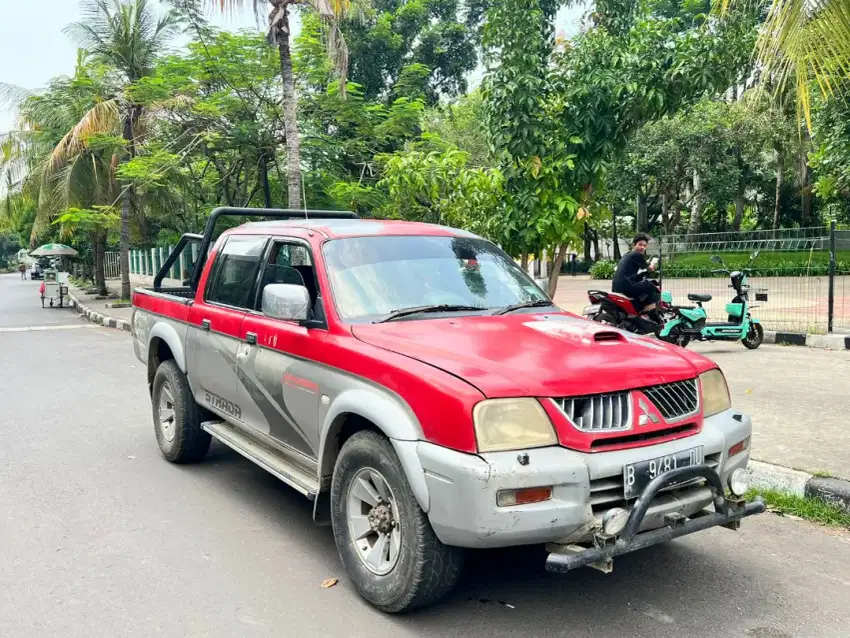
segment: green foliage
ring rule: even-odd
[[[592,279],[605,280],[609,280],[613,279],[617,264],[612,261],[603,260],[595,263],[590,267],[589,272]]]
[[[406,83],[405,74],[414,69],[427,72],[424,77],[425,96],[429,103],[436,103],[439,95],[456,96],[466,92],[466,75],[476,67],[477,59],[475,31],[480,21],[481,11],[476,9],[477,1],[449,0],[373,0],[354,16],[340,25],[350,51],[350,80],[362,87],[365,100],[380,100],[392,93],[397,96]],[[304,29],[310,33],[299,38],[315,39],[317,35],[305,22]]]
[[[490,68],[483,87],[485,120],[491,145],[504,178],[504,197],[505,213],[501,220],[500,244],[514,255],[531,252],[542,247],[564,246],[579,237],[578,203],[574,192],[567,191],[565,176],[573,170],[575,157],[564,140],[558,136],[556,123],[549,115],[546,107],[552,91],[548,68],[554,42],[553,19],[558,3],[547,0],[527,0],[523,2],[495,0],[488,11],[484,42],[488,46]]]

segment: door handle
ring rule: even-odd
[[[202,319],[201,325],[201,329],[205,331],[209,331],[211,328],[211,321],[208,319]]]
[[[257,341],[257,334],[253,332],[250,332],[246,333],[245,341],[250,345],[256,345]]]

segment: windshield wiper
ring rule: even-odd
[[[554,305],[552,301],[544,299],[537,300],[511,305],[493,312],[493,315],[503,315],[518,310],[526,308],[543,307],[550,307]]]
[[[396,310],[373,323],[383,323],[392,321],[399,318],[421,313],[449,312],[454,311],[483,311],[487,309],[479,306],[446,304],[441,304],[437,305],[427,305]]]

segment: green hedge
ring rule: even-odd
[[[612,280],[616,269],[616,264],[612,261],[607,261],[603,260],[595,263],[591,266],[589,271],[592,279],[605,280]]]

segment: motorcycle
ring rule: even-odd
[[[712,295],[693,293],[687,295],[688,299],[697,305],[686,307],[673,305],[671,293],[667,292],[662,294],[663,303],[672,315],[666,322],[658,334],[661,339],[685,346],[692,340],[705,341],[741,341],[747,349],[756,349],[762,344],[764,335],[763,328],[757,319],[752,318],[750,311],[752,307],[749,300],[750,287],[747,282],[751,264],[759,256],[759,251],[754,251],[747,266],[739,271],[730,271],[719,256],[712,256],[710,261],[720,264],[722,268],[711,272],[729,275],[735,295],[730,303],[726,304],[727,322],[708,322],[706,312],[702,304],[712,300]],[[767,301],[767,291],[757,292],[757,301]]]
[[[582,313],[584,317],[590,320],[611,325],[635,334],[659,336],[670,313],[669,305],[662,294],[661,299],[654,309],[638,311],[634,304],[634,300],[622,294],[598,290],[589,290],[587,294],[590,305],[584,308]],[[648,279],[657,289],[661,294],[661,285],[657,280]],[[675,343],[676,336],[664,339]],[[647,272],[643,269],[639,274]]]

